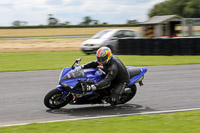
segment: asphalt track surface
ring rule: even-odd
[[[137,84],[138,91],[134,99],[127,103],[128,104],[120,105],[115,107],[107,105],[68,105],[61,109],[55,110],[50,110],[45,107],[43,103],[43,99],[46,93],[57,86],[58,78],[61,70],[28,71],[22,72],[0,72],[0,126],[12,124],[28,123],[46,121],[73,119],[89,117],[97,117],[113,115],[126,114],[132,114],[137,113],[158,111],[173,110],[181,109],[200,108],[200,65],[178,65],[176,66],[148,66],[148,71],[145,76],[144,82],[145,86],[140,87]]]

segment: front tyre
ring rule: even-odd
[[[127,87],[126,87],[124,91],[121,95],[120,101],[119,104],[123,104],[131,100],[135,95],[137,91],[137,88],[135,84],[132,85]]]
[[[57,90],[59,89],[54,89],[52,90],[46,94],[45,98],[44,99],[44,103],[47,108],[54,109],[58,109],[68,104],[73,98],[73,96],[71,95],[69,95],[63,99],[61,98],[64,92],[62,91]]]

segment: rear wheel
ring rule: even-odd
[[[135,84],[134,84],[130,86],[129,86],[126,88],[125,89],[121,96],[120,101],[119,105],[120,104],[123,104],[131,100],[135,95],[137,91],[137,88]]]
[[[64,98],[66,99],[63,99],[61,98],[64,92],[62,91],[57,90],[59,89],[54,89],[52,90],[48,93],[46,95],[44,99],[44,102],[45,106],[51,109],[58,109],[68,104],[73,98],[71,94],[66,97]]]

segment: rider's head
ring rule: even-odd
[[[96,57],[99,64],[101,65],[105,65],[109,62],[112,57],[112,53],[110,49],[111,48],[106,47],[102,47],[98,49],[96,53]]]

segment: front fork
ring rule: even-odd
[[[67,96],[70,95],[70,92],[65,89],[60,85],[59,84],[56,88],[60,91],[64,93],[62,94],[61,98],[62,100],[66,99]]]

